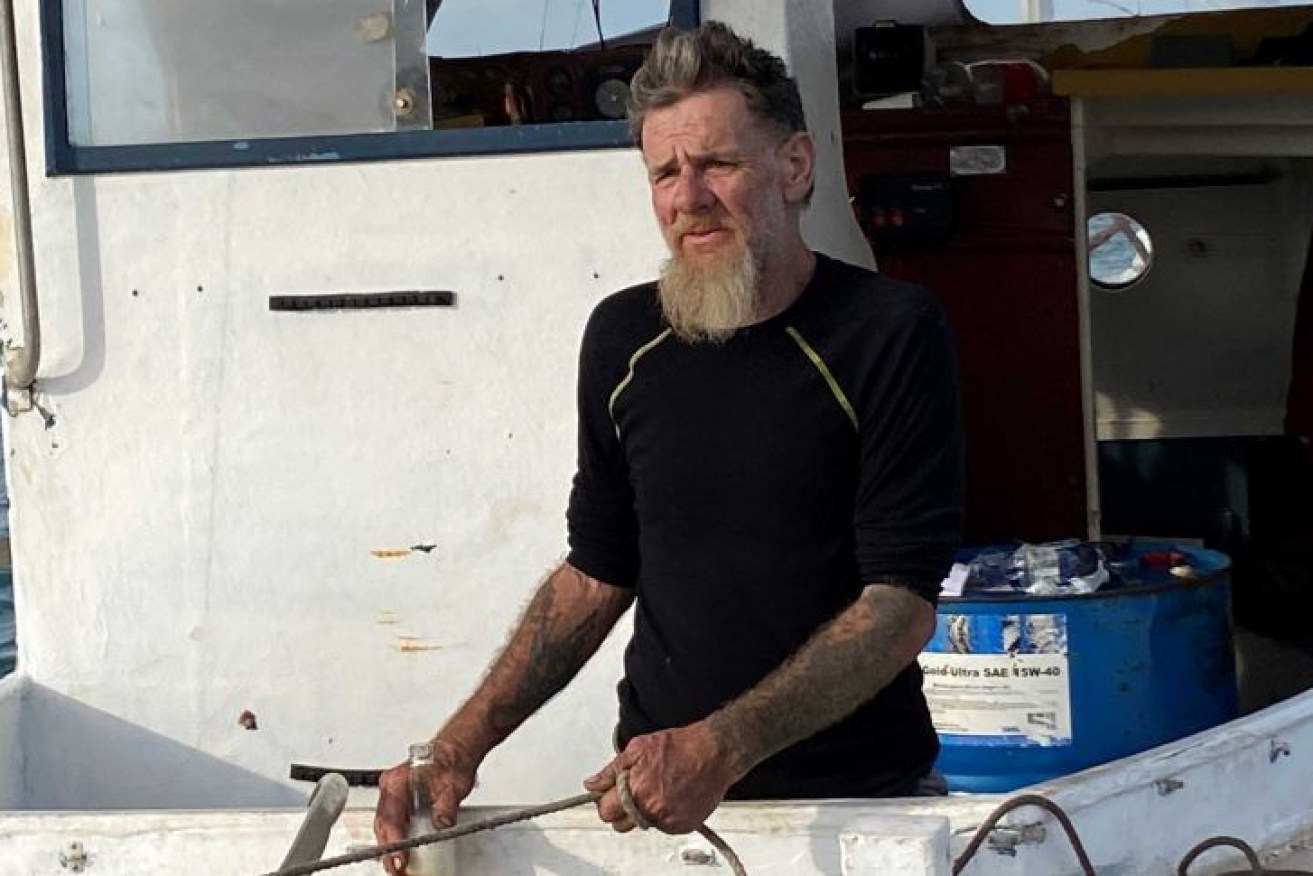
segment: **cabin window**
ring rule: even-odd
[[[1100,212],[1090,217],[1087,223],[1090,280],[1097,287],[1107,291],[1123,291],[1140,282],[1147,274],[1153,263],[1153,242],[1146,228],[1133,217],[1120,212]]]
[[[52,173],[219,166],[621,146],[629,140],[623,117],[628,81],[661,26],[697,24],[697,0],[170,0],[55,0],[41,5],[46,64],[48,159]]]

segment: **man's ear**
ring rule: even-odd
[[[780,144],[778,151],[782,174],[784,192],[787,203],[804,203],[814,187],[815,155],[815,147],[810,134],[803,130],[792,134]]]

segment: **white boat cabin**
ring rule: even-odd
[[[2,0],[10,180],[0,197],[0,333],[6,346],[4,430],[19,668],[0,683],[0,874],[253,874],[274,871],[298,828],[310,786],[289,778],[293,763],[362,770],[394,763],[472,688],[541,575],[564,551],[564,508],[573,468],[576,347],[589,309],[608,292],[654,276],[663,255],[641,165],[622,120],[626,83],[660,25],[719,18],[785,58],[799,81],[821,165],[804,229],[814,248],[934,287],[950,313],[959,344],[968,448],[968,543],[1142,534],[1200,541],[1231,555],[1241,716],[1215,729],[1032,787],[1068,812],[1099,874],[1167,876],[1195,843],[1218,834],[1244,838],[1275,866],[1297,867],[1313,832],[1313,632],[1313,454],[1313,4],[971,0],[224,0]],[[749,873],[944,876],[1004,794],[955,794],[944,799],[724,805],[710,821],[742,855]],[[616,634],[578,680],[485,763],[469,816],[569,796],[608,757],[622,634]],[[453,874],[729,873],[697,836],[614,835],[586,808],[456,841]],[[1034,808],[1009,814],[962,872],[982,876],[1060,876],[1082,872],[1056,821]],[[328,841],[327,855],[372,843],[372,793],[357,787]],[[1190,873],[1238,872],[1238,853],[1214,849]],[[379,873],[375,863],[332,872]]]

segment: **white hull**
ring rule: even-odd
[[[91,872],[108,876],[180,871],[215,876],[253,876],[276,869],[301,822],[302,810],[287,790],[288,806],[268,807],[269,790],[255,776],[244,795],[213,757],[123,724],[118,738],[103,739],[105,717],[19,678],[7,680],[0,695],[0,762],[4,763],[5,812],[0,817],[0,874],[56,873],[60,854],[77,841],[91,858]],[[1305,694],[1257,714],[1146,753],[1026,790],[1053,800],[1068,812],[1100,876],[1170,876],[1185,853],[1202,839],[1224,834],[1244,839],[1271,860],[1288,861],[1313,835],[1308,777],[1313,765],[1313,694]],[[985,817],[1008,795],[973,795],[927,800],[837,801],[808,805],[773,803],[723,805],[709,822],[739,854],[749,874],[808,876],[945,876]],[[454,874],[551,874],[561,876],[727,872],[701,862],[711,848],[697,836],[672,837],[653,832],[616,836],[587,807],[458,839]],[[1057,821],[1032,807],[1008,815],[965,872],[982,876],[1064,876],[1081,872]],[[372,795],[356,790],[330,839],[326,857],[372,845]],[[1206,874],[1237,866],[1238,854],[1218,849],[1190,871]],[[461,820],[476,820],[505,810],[472,806]],[[375,873],[377,865],[354,863],[340,873]],[[524,805],[547,802],[524,796]]]

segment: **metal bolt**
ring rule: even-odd
[[[402,88],[395,93],[392,100],[392,104],[394,112],[399,118],[409,118],[414,114],[416,107],[416,97],[413,91],[409,88]]]
[[[717,860],[713,852],[701,848],[693,847],[689,847],[681,850],[680,857],[681,862],[686,865],[714,865]]]
[[[358,28],[361,40],[366,43],[374,43],[386,39],[391,33],[392,26],[391,15],[387,13],[378,13],[361,19],[358,24]]]
[[[1045,826],[1041,823],[1032,823],[1013,827],[997,827],[992,830],[987,841],[990,848],[997,853],[1009,857],[1014,857],[1017,853],[1017,846],[1025,844],[1042,844],[1046,839],[1047,834]]]
[[[1184,787],[1184,782],[1174,778],[1165,778],[1154,781],[1154,785],[1157,792],[1160,796],[1167,796]]]
[[[89,862],[89,857],[80,841],[72,841],[61,852],[59,858],[61,867],[76,873],[84,870]]]

